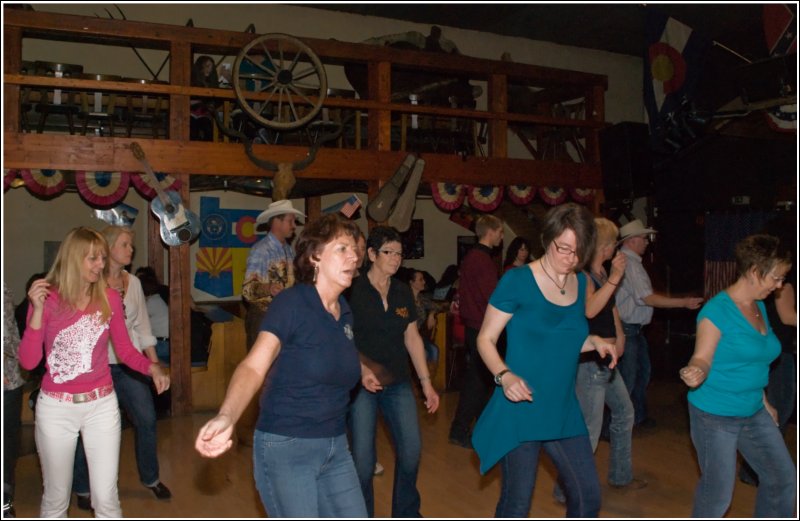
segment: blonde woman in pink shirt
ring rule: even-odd
[[[79,227],[71,231],[62,242],[55,261],[46,278],[35,281],[28,292],[30,303],[27,326],[19,348],[20,366],[31,370],[45,357],[45,370],[36,407],[35,437],[43,475],[43,492],[40,517],[66,517],[69,504],[73,462],[78,434],[82,435],[88,461],[93,506],[97,517],[122,517],[117,488],[120,438],[120,415],[108,363],[108,340],[113,340],[118,355],[122,362],[140,373],[151,376],[159,394],[169,388],[169,377],[159,365],[150,361],[133,346],[127,332],[122,301],[118,293],[107,287],[103,274],[109,251],[107,243],[101,234],[91,228]]]

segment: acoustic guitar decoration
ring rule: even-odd
[[[151,201],[151,210],[160,222],[160,234],[164,243],[170,246],[178,246],[192,241],[199,235],[201,227],[200,221],[196,214],[184,208],[180,195],[173,191],[165,191],[161,186],[140,145],[135,142],[130,145],[134,156],[141,164],[157,194]]]

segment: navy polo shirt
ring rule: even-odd
[[[344,297],[339,297],[340,317],[338,321],[326,311],[315,287],[308,284],[298,284],[281,292],[274,299],[262,321],[261,330],[273,333],[281,341],[281,349],[266,377],[260,400],[260,413],[257,425],[258,430],[286,436],[305,438],[320,438],[337,436],[346,433],[346,417],[351,391],[360,380],[360,364],[353,338],[353,315]]]
[[[405,332],[409,324],[417,321],[416,308],[411,289],[407,284],[392,278],[387,297],[388,309],[384,310],[383,303],[379,292],[372,285],[365,274],[354,280],[351,286],[350,303],[354,318],[355,342],[359,352],[365,357],[364,363],[373,370],[381,383],[385,385],[408,381],[410,376],[407,351],[405,343]]]

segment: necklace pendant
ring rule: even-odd
[[[565,289],[561,289],[560,292],[562,295],[565,295]]]

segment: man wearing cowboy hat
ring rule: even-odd
[[[271,203],[256,219],[256,228],[265,225],[269,230],[268,235],[253,245],[248,255],[242,291],[242,296],[246,309],[245,321],[247,349],[250,349],[259,333],[262,319],[274,297],[284,289],[292,286],[294,282],[293,263],[295,252],[289,241],[292,237],[298,223],[296,219],[306,217],[303,213],[295,209],[290,200],[278,200]],[[252,435],[258,411],[257,400],[253,400],[239,422],[238,434],[240,442],[252,445]]]
[[[624,277],[616,294],[616,302],[625,335],[625,355],[619,359],[618,368],[630,394],[634,409],[634,425],[646,427],[655,425],[655,421],[648,417],[646,402],[646,389],[650,379],[651,368],[647,341],[642,331],[643,326],[649,324],[652,318],[654,307],[698,309],[703,302],[702,298],[695,297],[675,298],[653,292],[651,281],[642,264],[642,257],[651,239],[657,231],[650,228],[646,228],[640,220],[636,219],[620,227],[621,251],[627,258]]]

